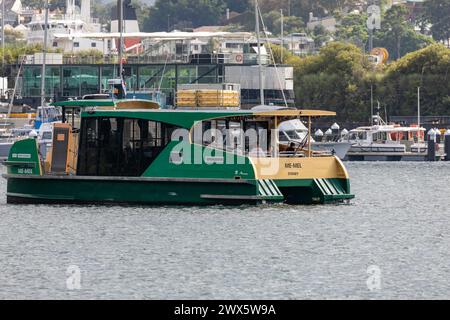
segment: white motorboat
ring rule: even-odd
[[[382,161],[420,160],[423,160],[426,153],[426,144],[423,144],[425,128],[414,126],[406,127],[398,125],[387,124],[378,116],[374,116],[376,125],[359,127],[351,130],[339,140],[351,143],[351,147],[347,155],[346,159],[350,160],[371,161],[369,160]]]
[[[298,119],[283,122],[278,126],[279,132],[279,140],[280,144],[283,144],[288,146],[292,143],[297,144],[306,144],[307,142],[308,130],[304,124]],[[311,136],[311,146],[313,151],[317,151],[329,153],[334,154],[341,159],[344,159],[351,146],[351,143],[343,141],[315,141]]]

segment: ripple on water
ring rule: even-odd
[[[3,195],[0,205],[0,298],[51,298],[200,299],[214,298],[221,299],[384,298],[450,298],[450,217],[450,163],[346,163],[356,198],[348,205],[304,206],[178,207],[152,207],[7,205]],[[66,270],[71,265],[79,266],[81,274],[81,289],[70,291],[66,285]],[[367,267],[377,265],[381,273],[381,289],[370,291],[367,286]],[[6,185],[4,179],[0,183],[1,195],[5,193]]]

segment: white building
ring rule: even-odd
[[[315,51],[315,45],[314,40],[305,33],[293,33],[281,38],[269,38],[270,42],[277,45],[281,45],[292,53],[299,56],[304,55],[313,54]]]
[[[58,35],[69,35],[78,33],[84,33],[101,32],[101,24],[90,17],[90,0],[81,0],[81,8],[75,7],[75,0],[67,0],[67,5],[65,14],[61,14],[54,12],[49,14],[49,26],[47,34],[47,47],[55,49],[61,49],[65,52],[75,52],[83,50],[94,49],[101,51],[105,54],[109,52],[107,41],[100,39],[94,39],[71,37],[58,37]],[[31,22],[27,24],[28,31],[27,34],[27,44],[43,43],[44,39],[45,12],[41,12],[33,14]]]
[[[336,31],[336,26],[337,22],[335,18],[331,16],[322,18],[314,17],[312,11],[309,15],[309,20],[307,23],[307,28],[310,30],[314,30],[315,27],[319,25],[323,26],[328,32],[332,32],[332,33]]]

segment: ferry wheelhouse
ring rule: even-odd
[[[6,163],[7,203],[105,203],[150,204],[187,204],[202,205],[280,202],[309,204],[333,202],[351,199],[349,176],[343,164],[336,156],[312,151],[310,137],[304,145],[291,149],[279,148],[277,128],[280,123],[287,120],[303,118],[310,124],[313,117],[332,116],[333,112],[313,110],[236,111],[226,110],[167,110],[156,108],[155,103],[144,100],[80,100],[61,102],[53,105],[62,108],[63,122],[53,124],[53,142],[46,155],[40,154],[36,139],[30,138],[18,141],[12,146]]]

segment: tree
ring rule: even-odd
[[[144,20],[143,27],[144,31],[163,31],[168,29],[168,28],[172,30],[178,26],[184,26],[188,25],[192,27],[196,27],[204,25],[216,25],[225,11],[225,3],[221,0],[157,0],[156,4],[151,8],[149,16]]]
[[[424,20],[429,23],[432,24],[431,28],[431,32],[435,40],[447,42],[447,46],[450,46],[450,0],[426,0],[424,3]]]
[[[411,52],[425,47],[433,42],[432,39],[416,32],[413,25],[407,22],[407,14],[408,12],[406,8],[402,6],[394,6],[388,10],[387,10],[381,24],[381,30],[375,32],[374,39],[374,45],[386,48],[390,52],[392,59],[398,59],[409,52]]]
[[[395,59],[401,58],[401,46],[403,38],[407,32],[408,28],[413,28],[408,24],[407,19],[408,11],[406,7],[401,5],[391,6],[393,7],[386,11],[382,24],[381,34],[381,38],[388,42],[392,39],[395,44],[395,48],[394,55]]]
[[[113,2],[107,3],[103,3],[99,1],[95,1],[91,4],[92,14],[93,16],[97,18],[102,25],[109,25],[111,21],[111,14],[113,6],[117,3]]]
[[[386,104],[393,106],[392,111],[392,115],[416,115],[415,107],[417,96],[417,87],[421,86],[421,113],[424,115],[443,115],[448,114],[450,107],[450,50],[441,44],[434,44],[425,48],[408,54],[388,66],[385,74],[379,86],[381,95]]]
[[[314,29],[312,34],[314,41],[316,47],[319,48],[323,46],[324,44],[330,40],[330,34],[323,25],[316,25]]]
[[[342,41],[350,42],[360,47],[364,47],[368,40],[369,36],[366,23],[367,18],[367,14],[350,14],[342,18],[340,25],[338,25],[337,30],[335,35],[337,40]]]
[[[274,34],[279,35],[281,34],[281,11],[270,11],[269,13],[263,14],[263,18],[266,29]],[[287,34],[296,32],[300,32],[304,30],[305,25],[301,18],[294,16],[284,16],[283,19],[283,26],[285,34]]]
[[[320,50],[318,55],[301,58],[297,57],[289,61],[294,67],[295,94],[297,106],[308,108],[326,108],[337,112],[337,121],[343,121],[368,122],[370,115],[370,86],[374,87],[374,97],[380,101],[382,108],[386,107],[389,115],[416,115],[417,87],[421,86],[422,115],[438,115],[447,114],[450,109],[450,50],[441,44],[433,44],[422,49],[409,53],[386,67],[373,71],[363,52],[355,46],[345,43],[334,42],[328,44]],[[280,56],[279,50],[274,50],[275,59]],[[289,53],[284,52],[286,59],[291,59]]]
[[[253,1],[247,0],[225,0],[226,7],[230,9],[232,11],[240,12],[241,13],[248,10],[252,5]]]
[[[352,44],[336,42],[332,42],[321,48],[318,55],[304,57],[294,61],[294,77],[296,102],[298,106],[306,108],[324,108],[338,112],[338,120],[358,120],[365,119],[369,113],[369,106],[367,93],[370,86],[367,78],[371,71],[370,65],[361,50]]]

